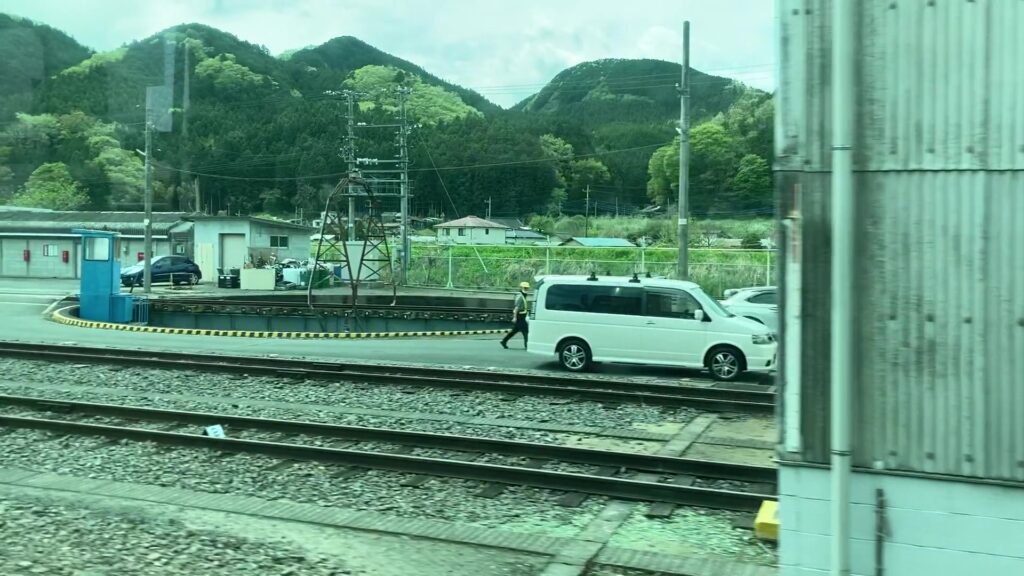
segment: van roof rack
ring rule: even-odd
[[[597,281],[598,279],[595,272],[593,271],[592,271],[590,276],[587,279],[587,281]]]
[[[636,272],[635,271],[632,277],[629,281],[629,283],[639,283],[641,282]]]

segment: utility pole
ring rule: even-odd
[[[492,205],[492,198],[490,197],[486,200],[487,206],[486,219],[489,220],[491,219]]]
[[[585,218],[585,232],[584,236],[587,237],[589,236],[589,228],[590,206],[590,186],[588,183],[586,190]]]
[[[348,189],[348,211],[347,218],[348,224],[347,229],[348,241],[355,241],[355,208],[356,204],[354,192],[356,187],[351,183],[356,171],[354,128],[354,114],[355,94],[349,90],[344,92],[347,102],[347,140],[346,151],[348,166],[348,176],[349,180]],[[325,218],[329,217],[325,214]]]
[[[410,258],[410,244],[408,235],[409,225],[409,182],[408,178],[409,160],[407,145],[408,129],[406,111],[406,100],[411,90],[402,85],[398,90],[400,103],[401,124],[399,128],[400,162],[400,194],[400,228],[402,249],[401,272],[402,284],[407,282]]]
[[[375,166],[380,165],[395,165],[395,168],[378,168],[358,169],[359,176],[372,178],[374,185],[387,185],[396,183],[400,185],[399,192],[386,191],[382,193],[374,193],[375,198],[399,196],[400,202],[399,224],[400,228],[400,246],[401,258],[399,275],[402,283],[406,282],[410,259],[409,220],[409,201],[410,195],[408,138],[409,132],[406,107],[408,95],[412,92],[410,88],[403,86],[398,89],[400,119],[398,123],[369,124],[359,123],[354,126],[361,129],[378,128],[395,128],[397,132],[397,142],[399,149],[396,159],[354,158],[355,166],[363,164]],[[389,185],[388,190],[394,190]]]
[[[182,108],[182,141],[187,147],[188,141],[188,111],[190,107],[190,80],[189,45],[187,40],[182,43],[184,50],[183,85]],[[185,169],[184,178],[192,180],[192,185],[194,196],[194,212],[197,213],[201,212],[201,199],[198,181],[198,177],[190,174],[190,163],[191,157],[186,154],[185,161]]]
[[[681,82],[679,89],[681,98],[680,115],[680,143],[679,166],[678,203],[678,264],[677,275],[680,280],[689,280],[688,259],[688,188],[689,180],[688,176],[689,154],[689,100],[690,96],[689,75],[689,52],[690,22],[685,20],[683,31],[682,65]]]
[[[152,124],[148,105],[147,108],[145,122],[145,164],[144,168],[145,176],[144,207],[144,234],[143,283],[144,293],[149,294],[151,290],[151,264],[152,242],[152,175],[151,170]]]

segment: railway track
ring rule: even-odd
[[[764,500],[774,500],[775,468],[654,455],[611,451],[475,437],[183,411],[71,401],[33,397],[0,395],[0,405],[8,412],[13,409],[31,410],[33,416],[0,414],[0,425],[9,428],[30,428],[68,434],[97,436],[211,449],[227,452],[260,454],[290,460],[305,460],[403,472],[426,476],[444,476],[491,483],[491,496],[501,492],[494,485],[522,485],[579,494],[599,495],[622,499],[745,511],[755,511]],[[433,449],[453,454],[449,456],[431,457],[359,447],[358,442]],[[325,438],[357,443],[355,447],[330,447],[291,442],[296,436]],[[554,462],[598,466],[597,473],[578,473],[544,469],[544,464]],[[141,422],[196,426],[190,432],[170,431],[127,424]],[[667,483],[633,479],[631,473],[653,473],[668,477]],[[218,424],[229,430],[230,437],[204,436],[203,429]],[[724,480],[747,487],[746,491],[706,486]],[[278,436],[272,440],[243,438],[241,430],[260,435],[272,433]],[[75,420],[83,417],[122,420],[127,423],[97,423]],[[504,459],[506,463],[476,462],[496,456]],[[49,412],[48,417],[35,417],[35,412]]]
[[[122,349],[12,342],[0,342],[0,357],[16,357],[66,362],[117,364],[151,368],[238,372],[270,376],[393,385],[408,385],[528,395],[547,395],[616,404],[638,403],[668,406],[684,406],[708,411],[768,414],[774,411],[774,394],[770,392],[650,383],[625,380],[598,379],[538,374],[493,373],[483,370],[452,369],[426,366],[401,366],[346,362],[330,362],[290,359]]]

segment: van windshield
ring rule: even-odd
[[[691,291],[701,302],[705,307],[710,309],[718,315],[725,317],[733,317],[736,315],[723,308],[718,301],[707,295],[701,288],[691,289]]]

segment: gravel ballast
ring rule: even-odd
[[[421,487],[404,487],[399,484],[412,475],[385,471],[357,469],[310,462],[298,462],[282,465],[282,460],[259,455],[235,454],[84,436],[62,436],[35,430],[17,430],[0,438],[0,449],[4,454],[5,466],[84,477],[173,487],[206,492],[232,494],[386,513],[393,516],[433,519],[558,536],[574,536],[601,508],[604,498],[589,498],[579,509],[555,506],[556,492],[512,485],[496,499],[474,496],[486,483],[446,478],[433,478]]]
[[[258,574],[328,576],[353,574],[337,561],[311,555],[300,549],[278,542],[263,541],[208,531],[192,530],[173,520],[87,509],[49,502],[42,499],[0,497],[0,573],[14,576],[39,574],[89,576],[180,574],[201,574],[209,576],[249,576]]]
[[[669,518],[649,518],[645,516],[648,509],[648,504],[641,504],[630,517],[616,532],[608,542],[609,546],[691,557],[715,558],[753,564],[774,565],[777,560],[774,550],[756,540],[751,531],[733,527],[733,522],[740,514],[732,512],[685,507],[677,508]]]
[[[669,422],[687,423],[697,412],[686,408],[669,408],[628,404],[610,408],[599,403],[550,397],[512,396],[504,393],[438,389],[418,386],[361,384],[188,371],[175,371],[100,365],[78,365],[14,359],[0,359],[0,373],[12,384],[35,382],[103,386],[156,394],[189,394],[197,397],[228,396],[254,400],[441,414],[496,419],[511,419],[612,428]]]
[[[512,396],[505,393],[366,384],[213,373],[0,359],[0,393],[72,400],[366,426],[559,444],[600,441],[600,437],[520,427],[477,425],[453,421],[339,413],[318,407],[335,407],[535,422],[609,429],[633,429],[674,433],[698,414],[697,410],[628,404],[616,406],[551,397]],[[475,496],[487,483],[435,477],[418,487],[400,486],[412,475],[307,462],[293,462],[257,455],[235,454],[84,436],[60,436],[48,432],[17,430],[0,437],[5,466],[84,477],[120,481],[377,512],[397,517],[443,520],[482,527],[573,538],[600,513],[608,499],[590,497],[577,509],[555,505],[560,493],[512,485],[494,499]],[[771,564],[772,554],[750,538],[750,532],[733,528],[727,515],[681,508],[671,519],[654,521],[642,517],[639,509],[611,540],[612,546]],[[619,439],[614,449],[653,452],[660,443]],[[556,462],[550,469],[578,472],[585,468]],[[326,574],[317,567],[295,573]],[[244,401],[275,402],[276,406],[248,404]],[[78,576],[107,576],[116,571]],[[430,451],[416,450],[417,455],[431,455]],[[205,571],[210,574],[237,573]]]
[[[44,397],[49,399],[137,406],[160,409],[215,413],[275,419],[308,421],[342,425],[408,430],[431,433],[469,436],[551,444],[591,446],[613,450],[651,453],[659,447],[659,442],[628,439],[612,439],[598,435],[556,432],[519,427],[474,425],[454,421],[388,417],[360,414],[342,414],[313,405],[293,405],[283,408],[247,404],[245,400],[226,398],[181,398],[138,391],[109,388],[98,390],[94,387],[81,387],[65,384],[40,386],[16,384],[10,381],[0,381],[0,394],[23,396]]]

